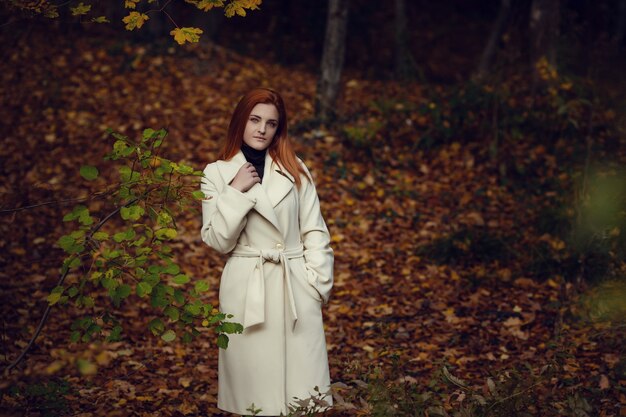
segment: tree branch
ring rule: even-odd
[[[97,192],[93,195],[88,197],[79,197],[71,198],[63,200],[54,200],[35,204],[26,206],[8,209],[0,209],[0,215],[3,214],[11,213],[38,207],[48,205],[82,201],[90,200],[100,198],[105,195],[112,192],[112,190],[105,190],[107,191]]]
[[[52,307],[52,305],[48,304],[38,326],[26,347],[23,349],[18,358],[6,367],[3,372],[5,375],[19,364],[23,359],[32,346],[42,330]],[[99,222],[92,230],[86,239],[90,239],[108,220],[119,212],[121,208],[130,206],[140,199],[143,198],[153,191],[157,189],[157,187],[153,187],[140,196],[131,200],[122,206],[118,207]],[[58,281],[57,286],[62,285],[68,274],[70,269],[68,267]]]

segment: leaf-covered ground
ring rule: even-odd
[[[103,166],[101,158],[113,144],[104,132],[108,126],[133,138],[146,128],[168,128],[164,157],[188,162],[199,170],[214,159],[239,95],[256,86],[270,86],[284,94],[297,151],[313,171],[336,257],[334,296],[324,311],[332,381],[349,382],[375,364],[388,365],[395,354],[402,358],[402,374],[426,385],[436,368],[446,362],[455,375],[479,383],[492,371],[521,363],[542,364],[556,353],[547,343],[552,339],[559,311],[559,291],[571,291],[571,284],[563,285],[558,276],[535,280],[530,273],[533,252],[559,251],[559,238],[537,232],[536,219],[547,197],[541,193],[517,193],[514,186],[504,187],[489,159],[487,143],[460,139],[426,151],[410,147],[415,125],[426,123],[419,113],[406,112],[405,128],[395,128],[405,139],[390,138],[382,130],[368,143],[369,151],[346,141],[339,130],[329,132],[311,123],[316,71],[307,72],[237,55],[214,44],[158,50],[129,42],[98,37],[82,38],[34,29],[19,37],[3,38],[3,69],[0,73],[1,164],[0,205],[4,209],[87,196],[104,186],[106,182],[87,183],[78,176],[81,164]],[[72,415],[220,415],[216,407],[217,348],[214,334],[207,332],[189,346],[163,342],[146,328],[152,311],[145,300],[138,299],[123,306],[125,342],[106,344],[69,344],[69,324],[81,312],[55,307],[35,347],[18,370],[3,380],[1,388],[65,375],[78,390],[67,397]],[[46,306],[45,297],[56,283],[63,254],[54,243],[68,228],[61,220],[74,204],[69,201],[0,214],[1,310],[4,361],[12,361],[28,341]],[[573,319],[562,328],[574,356],[566,363],[567,380],[551,381],[551,389],[586,388],[596,393],[593,404],[598,415],[623,415],[625,379],[615,368],[623,362],[623,345],[605,342],[606,323],[584,328]],[[384,99],[398,106],[423,104],[422,85],[366,80],[347,72],[338,111],[353,120],[373,112],[371,102]],[[190,276],[211,281],[207,299],[217,305],[218,278],[225,259],[200,241],[200,213],[190,212],[178,221],[180,239],[174,245],[179,263]],[[504,151],[567,189],[572,179],[559,170],[557,158],[540,145],[522,141]],[[469,240],[458,239],[446,263],[421,249],[466,232]],[[4,392],[2,410],[9,415],[27,414],[25,406]],[[97,366],[97,373],[85,376],[78,371],[84,359]],[[542,179],[518,179],[526,188],[531,180],[539,188]],[[100,308],[109,305],[103,292],[96,305]],[[112,179],[115,172],[100,171],[104,179]],[[575,318],[572,309],[560,313]]]

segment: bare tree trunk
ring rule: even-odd
[[[397,79],[405,79],[411,77],[411,57],[407,46],[408,44],[407,22],[406,9],[406,0],[395,0],[395,14],[394,18],[395,22],[395,46],[394,50],[395,54],[395,59],[394,74]]]
[[[329,0],[326,31],[321,66],[321,73],[318,81],[315,107],[316,115],[321,121],[326,122],[335,116],[335,102],[338,94],[341,75],[345,53],[345,41],[347,28],[348,6],[349,0]]]
[[[626,1],[620,0],[618,3],[618,14],[616,23],[615,38],[615,42],[618,49],[619,49],[623,46],[625,38],[626,26]]]
[[[529,27],[530,25],[530,59],[531,69],[533,73],[533,85],[539,81],[538,73],[535,65],[544,55],[551,66],[555,67],[557,62],[557,42],[559,34],[559,23],[560,17],[559,4],[559,0],[533,0],[531,5]]]
[[[501,36],[504,31],[511,9],[511,0],[501,0],[501,3],[498,15],[494,24],[489,38],[485,47],[478,67],[473,78],[477,81],[483,80],[489,71],[491,67],[496,50]]]

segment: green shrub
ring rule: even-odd
[[[76,393],[76,391],[67,380],[56,378],[51,380],[19,386],[13,385],[8,388],[7,394],[20,404],[23,411],[28,412],[39,412],[44,417],[54,417],[65,414],[68,410],[68,401],[64,396]]]
[[[511,236],[501,236],[492,231],[482,228],[464,228],[455,232],[451,235],[440,238],[427,245],[416,248],[416,254],[427,257],[441,264],[462,265],[466,265],[476,263],[487,263],[497,259],[506,262],[515,259],[517,255],[512,249],[510,245],[514,242],[515,238]]]

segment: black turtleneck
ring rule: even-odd
[[[262,182],[264,172],[265,158],[266,153],[267,149],[261,150],[257,150],[251,147],[244,142],[243,141],[241,149],[247,161],[253,164]]]

